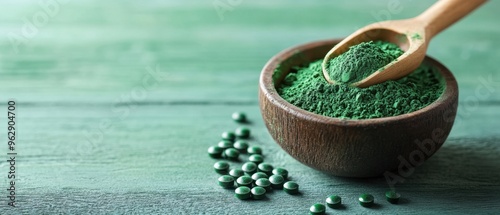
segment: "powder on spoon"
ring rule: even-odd
[[[441,77],[437,72],[435,67],[424,63],[411,74],[403,78],[396,81],[387,81],[383,83],[364,88],[351,87],[348,85],[332,85],[326,82],[323,76],[321,64],[323,60],[318,60],[303,68],[296,68],[297,72],[293,72],[288,74],[277,89],[282,98],[294,105],[304,110],[329,117],[351,119],[366,119],[395,116],[416,111],[427,106],[439,98],[444,90],[444,83]]]
[[[404,53],[398,46],[392,43],[381,41],[371,41],[367,42],[364,42],[354,46],[351,46],[348,51],[328,61],[327,69],[330,79],[335,81],[338,84],[351,84],[362,80],[370,75],[374,72],[382,68],[397,58]]]

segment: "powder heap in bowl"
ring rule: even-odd
[[[404,53],[398,46],[392,43],[381,41],[370,41],[368,42],[364,42],[349,48],[349,50],[337,57],[330,59],[327,63],[327,71],[331,80],[335,80],[338,84],[351,84],[362,80],[391,62],[395,60]]]
[[[330,117],[349,119],[368,119],[395,116],[416,111],[427,106],[439,98],[444,90],[444,81],[441,76],[437,73],[437,69],[425,63],[425,61],[413,72],[409,75],[396,81],[390,81],[364,88],[352,87],[346,84],[334,85],[329,84],[324,78],[321,65],[322,59],[311,63],[308,67],[297,68],[293,71],[289,73],[277,88],[278,92],[283,99],[300,108],[314,113]],[[381,43],[376,43],[378,48],[384,51],[394,53],[394,46]],[[352,64],[352,67],[361,66],[366,66],[367,64],[357,62],[357,64]],[[359,74],[365,73],[357,68],[350,68],[354,71],[359,71]]]

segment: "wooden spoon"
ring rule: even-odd
[[[396,80],[409,74],[417,68],[425,57],[428,44],[431,38],[463,17],[488,0],[440,0],[417,17],[409,19],[385,21],[371,24],[360,29],[353,33],[331,49],[326,55],[322,64],[323,74],[326,80],[332,84],[336,84],[334,80],[331,80],[327,70],[329,60],[345,52],[352,46],[364,42],[381,40],[390,42],[398,45],[405,53],[384,67],[381,68],[362,80],[352,84],[354,86],[363,88],[389,80]]]

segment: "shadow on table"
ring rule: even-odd
[[[450,139],[439,149],[437,153],[421,166],[415,169],[415,171],[401,183],[397,183],[394,187],[398,190],[403,190],[407,193],[410,192],[428,195],[442,203],[449,201],[452,204],[462,203],[467,205],[479,203],[492,202],[494,197],[500,202],[500,197],[496,197],[500,191],[500,138],[495,138],[491,139]],[[336,182],[352,188],[363,187],[370,187],[380,189],[379,191],[388,190],[389,186],[384,176],[373,178],[360,179],[356,178],[346,178],[330,176]],[[408,204],[405,199],[401,204]]]
[[[446,142],[436,154],[415,171],[414,175],[409,178],[407,182],[433,182],[437,184],[446,184],[451,186],[472,185],[496,185],[500,186],[500,139],[451,139]]]

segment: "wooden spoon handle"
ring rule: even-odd
[[[426,36],[429,40],[436,35],[460,19],[465,16],[478,7],[482,4],[488,0],[440,0],[428,9],[416,18],[424,24],[426,31]]]

